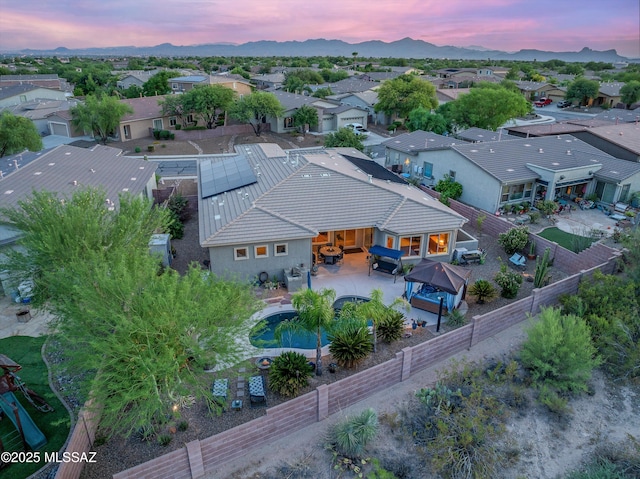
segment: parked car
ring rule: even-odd
[[[562,100],[557,103],[557,107],[560,108],[566,108],[571,106],[572,104],[572,102],[568,100]]]
[[[349,123],[351,124],[346,124],[344,127],[349,129],[353,131],[356,135],[368,136],[369,133],[367,129],[365,129],[363,125],[358,123]]]
[[[537,107],[543,107],[552,103],[552,100],[548,98],[541,98],[533,103]]]

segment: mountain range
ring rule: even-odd
[[[586,47],[578,52],[556,52],[528,49],[511,52],[486,49],[479,46],[465,47],[439,46],[420,40],[406,38],[393,42],[384,42],[375,40],[352,44],[339,40],[313,39],[302,41],[258,41],[235,45],[227,43],[221,43],[185,46],[178,46],[167,43],[147,47],[125,46],[98,48],[69,49],[62,47],[51,50],[41,50],[27,49],[7,53],[48,56],[155,56],[162,57],[253,56],[260,57],[283,56],[289,57],[330,56],[340,56],[351,57],[355,51],[359,57],[384,58],[438,58],[480,60],[492,60],[545,61],[557,59],[569,62],[587,62],[591,61],[611,63],[629,61],[627,57],[619,56],[616,50],[596,51]]]

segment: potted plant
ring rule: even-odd
[[[536,259],[536,252],[535,254],[536,246],[535,241],[531,240],[530,243],[529,253],[528,253],[527,257],[529,260],[533,260]]]

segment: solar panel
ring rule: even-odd
[[[252,168],[245,157],[237,156],[238,157],[225,158],[224,160],[215,162],[208,160],[203,161],[200,166],[200,180],[202,196],[203,199],[222,193],[246,186],[257,182],[257,178]]]

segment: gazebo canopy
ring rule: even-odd
[[[425,283],[433,286],[442,291],[456,295],[465,284],[471,275],[471,270],[463,267],[427,259],[424,259],[414,267],[409,273],[405,275],[405,281]]]

